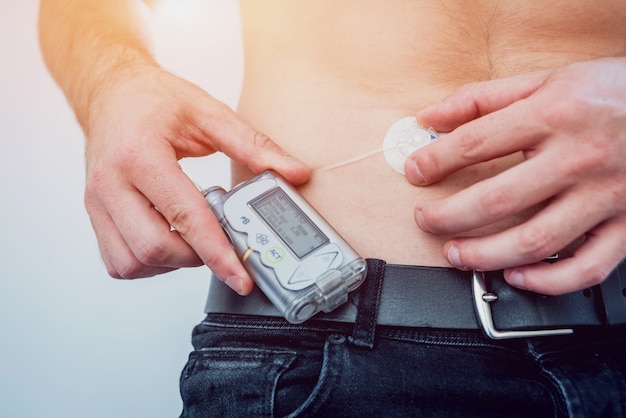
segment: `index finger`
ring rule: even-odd
[[[305,183],[311,177],[311,170],[302,163],[289,155],[266,135],[256,130],[241,119],[238,115],[225,105],[218,103],[219,111],[214,108],[215,103],[210,101],[202,104],[207,107],[197,113],[198,123],[202,131],[204,140],[210,139],[215,149],[219,150],[235,161],[245,164],[253,173],[258,174],[270,168],[280,173],[292,184],[297,185]],[[214,117],[217,113],[221,117]]]
[[[451,174],[465,167],[533,148],[539,140],[547,135],[548,129],[535,114],[535,110],[529,105],[527,100],[522,100],[502,109],[467,123],[461,126],[441,139],[432,143],[410,155],[405,162],[405,173],[408,180],[415,185],[425,185],[434,183]]]
[[[466,84],[454,93],[438,103],[429,106],[418,113],[417,118],[421,125],[431,127],[442,132],[449,132],[463,124],[506,107],[530,96],[542,86],[551,72],[550,70],[541,70],[515,76]]]

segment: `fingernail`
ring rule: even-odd
[[[422,209],[416,209],[415,216],[416,222],[421,229],[424,229],[424,217]]]
[[[424,217],[423,210],[420,208],[415,210],[415,221],[419,228],[426,232],[432,232],[427,226]]]
[[[236,293],[241,294],[243,290],[243,279],[237,276],[229,276],[225,281],[225,282],[230,288],[236,292]]]
[[[526,289],[523,273],[519,270],[515,269],[509,273],[508,278],[508,282],[513,286],[522,289]]]
[[[413,184],[417,185],[425,183],[425,179],[420,170],[417,164],[414,160],[407,160],[405,163],[405,175],[409,181]]]
[[[453,245],[449,247],[447,254],[448,261],[456,268],[464,270],[467,270],[467,267],[464,266],[462,262],[460,257],[460,253],[458,247],[454,245]]]

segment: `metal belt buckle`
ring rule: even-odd
[[[573,329],[554,329],[532,330],[508,331],[497,330],[494,325],[490,304],[498,300],[498,296],[488,291],[486,285],[486,281],[483,271],[473,271],[472,286],[474,301],[480,325],[487,336],[493,339],[501,339],[524,338],[571,334],[573,333]]]

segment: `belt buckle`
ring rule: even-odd
[[[575,331],[565,328],[559,329],[523,330],[507,331],[499,330],[495,328],[490,304],[496,301],[499,297],[487,290],[484,272],[473,270],[472,287],[475,307],[480,325],[483,331],[489,338],[497,340],[503,339],[524,338],[571,334]]]

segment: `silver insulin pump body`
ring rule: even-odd
[[[330,312],[347,301],[349,292],[357,288],[364,280],[366,273],[366,263],[312,207],[277,173],[267,171],[239,185],[229,192],[219,187],[212,187],[202,192],[226,233],[246,269],[259,287],[290,323],[301,323],[321,311]]]

